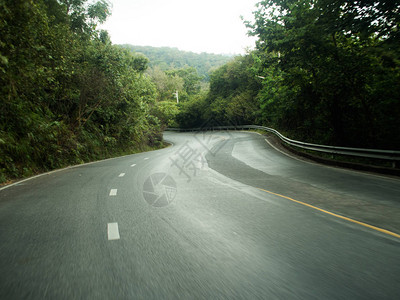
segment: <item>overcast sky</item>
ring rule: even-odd
[[[184,51],[232,54],[240,54],[245,53],[245,47],[254,47],[254,39],[247,36],[247,30],[240,18],[241,14],[247,20],[252,19],[252,12],[256,9],[255,4],[261,0],[109,0],[113,4],[112,15],[101,28],[108,30],[113,44],[127,44],[158,47],[165,46],[178,48]]]

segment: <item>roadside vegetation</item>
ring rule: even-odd
[[[130,51],[111,44],[107,32],[96,30],[96,26],[104,21],[110,13],[107,1],[99,1],[90,5],[84,0],[1,0],[0,5],[0,102],[0,182],[31,175],[35,173],[98,159],[155,148],[162,146],[161,121],[152,114],[158,96],[156,88],[149,77],[144,74],[147,68],[148,61],[147,57],[133,55]]]
[[[273,127],[290,137],[304,141],[341,146],[389,149],[400,150],[400,6],[398,1],[346,1],[318,0],[314,1],[271,0],[259,2],[254,22],[245,22],[251,35],[257,38],[256,49],[227,63],[212,73],[210,77],[210,89],[206,97],[183,104],[178,117],[179,124],[184,127],[198,126],[202,124],[215,125],[255,124]]]
[[[260,1],[254,14],[255,22],[245,22],[250,34],[257,38],[256,48],[245,55],[233,57],[210,54],[196,54],[175,49],[112,44],[106,31],[97,30],[97,26],[106,20],[110,13],[108,1],[66,0],[0,0],[0,183],[9,180],[73,164],[162,147],[162,131],[167,127],[196,127],[218,125],[258,124],[275,128],[291,138],[309,142],[342,146],[400,150],[400,12],[398,1],[381,1],[283,0]]]

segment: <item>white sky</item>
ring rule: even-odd
[[[113,44],[127,44],[160,47],[164,46],[175,47],[185,51],[232,54],[244,54],[247,47],[254,47],[254,39],[247,36],[247,30],[239,16],[244,16],[245,20],[252,20],[252,12],[256,10],[255,4],[261,0],[108,0],[113,4],[112,14],[107,21],[100,28],[108,30]]]

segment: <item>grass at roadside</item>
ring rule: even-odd
[[[81,160],[76,164],[78,165],[91,162],[99,161],[107,159],[112,158],[128,155],[145,152],[161,149],[170,146],[170,144],[166,142],[162,141],[152,146],[148,145],[144,145],[139,148],[141,149],[117,150],[111,153],[104,154],[95,158],[89,159],[85,159]],[[7,185],[26,178],[34,176],[51,171],[64,168],[75,164],[66,163],[61,165],[56,168],[48,168],[44,169],[36,168],[23,168],[26,170],[22,176],[14,177],[7,176],[0,172],[0,187]]]

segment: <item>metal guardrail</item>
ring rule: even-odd
[[[237,126],[227,126],[203,127],[186,129],[176,128],[167,128],[166,131],[178,131],[182,132],[193,131],[208,131],[231,130],[235,130],[254,129],[263,130],[274,134],[278,137],[285,143],[289,145],[297,147],[303,149],[310,150],[332,154],[337,154],[358,157],[372,158],[379,159],[388,160],[393,162],[393,168],[400,160],[400,151],[357,148],[342,147],[322,145],[302,142],[290,139],[284,136],[276,130],[268,127],[253,125],[239,125]]]

